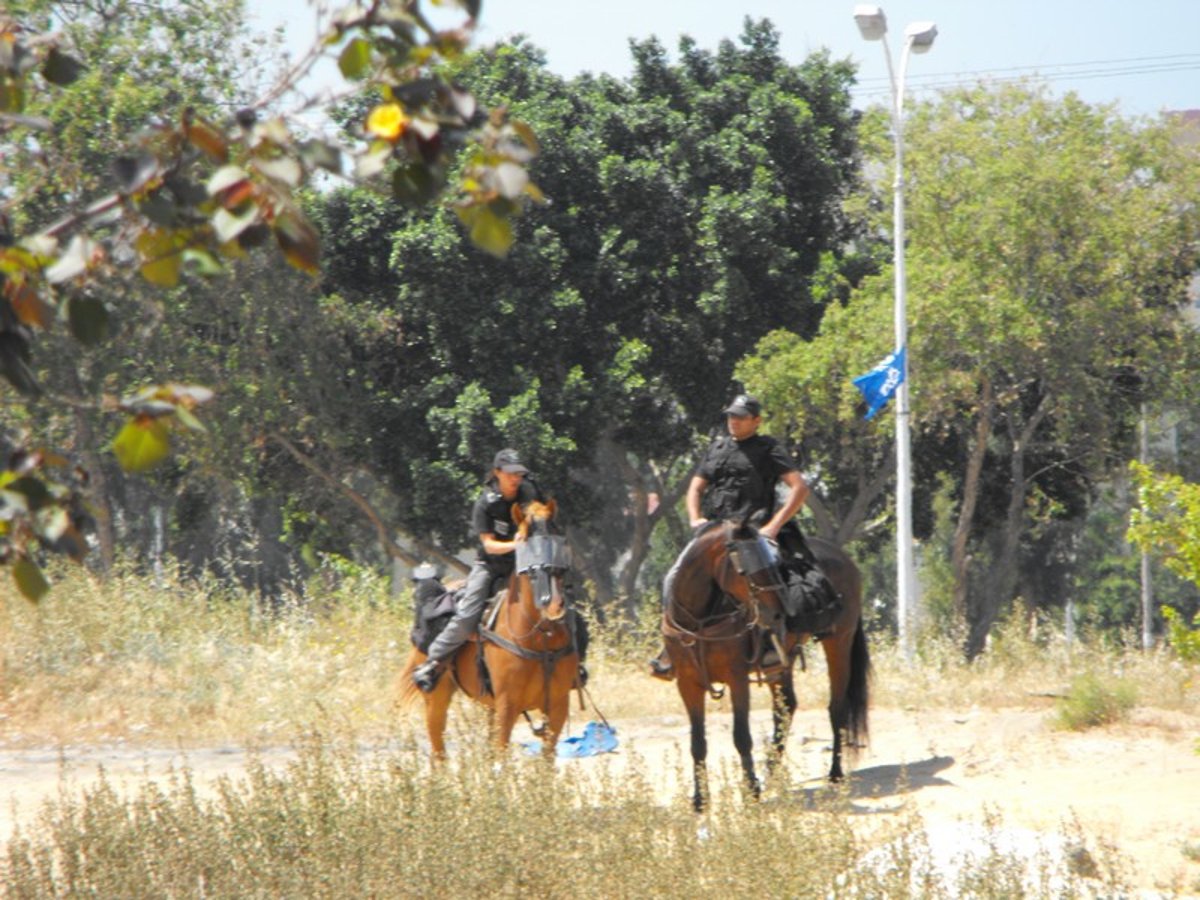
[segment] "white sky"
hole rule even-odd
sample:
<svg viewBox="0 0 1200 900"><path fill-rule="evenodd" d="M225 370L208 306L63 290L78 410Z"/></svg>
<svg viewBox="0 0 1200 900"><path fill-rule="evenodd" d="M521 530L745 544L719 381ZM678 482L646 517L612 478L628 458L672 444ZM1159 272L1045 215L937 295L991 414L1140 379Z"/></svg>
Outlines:
<svg viewBox="0 0 1200 900"><path fill-rule="evenodd" d="M912 58L906 80L912 94L929 84L1037 74L1046 78L1054 91L1074 90L1090 102L1118 102L1123 114L1154 114L1165 109L1200 108L1200 0L960 0L893 0L882 4L890 22L889 45L897 63L905 24L918 20L935 20L940 33L930 53ZM519 32L546 51L550 69L568 76L585 70L623 75L630 71L629 38L656 35L673 54L679 35L690 34L702 47L713 49L722 38L737 38L745 16L770 19L780 32L783 54L798 61L814 50L827 46L836 58L851 58L860 64L858 106L886 98L887 75L882 48L862 40L853 19L854 3L831 0L484 0L478 37L485 44ZM253 21L265 30L285 25L291 47L307 47L316 31L313 5L302 0L246 0ZM327 67L325 79L337 74Z"/></svg>

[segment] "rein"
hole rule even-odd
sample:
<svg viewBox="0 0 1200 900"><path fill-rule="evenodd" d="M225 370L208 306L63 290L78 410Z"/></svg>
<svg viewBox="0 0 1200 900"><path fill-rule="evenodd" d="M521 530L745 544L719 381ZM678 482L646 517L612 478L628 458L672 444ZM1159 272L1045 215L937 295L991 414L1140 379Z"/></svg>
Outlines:
<svg viewBox="0 0 1200 900"><path fill-rule="evenodd" d="M762 626L762 595L783 588L782 583L775 577L770 584L758 585L749 576L762 568L748 572L738 552L739 541L727 536L725 543L725 554L720 564L720 570L712 574L712 579L725 598L732 601L732 607L729 611L705 617L699 616L682 607L674 594L664 608L661 630L665 638L675 640L688 651L701 674L705 688L715 701L724 697L724 688L716 689L708 673L706 655L699 650L701 644L724 642L750 635L753 640L759 640L759 631ZM743 603L724 589L731 566L747 583L750 601ZM695 624L687 628L678 620L681 613Z"/></svg>
<svg viewBox="0 0 1200 900"><path fill-rule="evenodd" d="M508 597L499 602L488 624L481 623L478 631L481 642L491 643L524 660L540 663L543 675L544 691L543 709L549 710L552 675L556 664L565 657L576 652L576 640L569 606L560 621L547 621L539 617L530 628L522 634L513 634L509 638L496 631L494 626L499 620L500 606L506 606L521 594L516 583L523 573L519 568L513 575L506 593ZM551 637L558 628L564 629L569 639L563 647L552 650L535 650L521 644L540 634L546 638ZM550 575L544 565L533 574L525 573L531 592L538 591L536 576ZM506 608L505 623L511 633L511 618Z"/></svg>

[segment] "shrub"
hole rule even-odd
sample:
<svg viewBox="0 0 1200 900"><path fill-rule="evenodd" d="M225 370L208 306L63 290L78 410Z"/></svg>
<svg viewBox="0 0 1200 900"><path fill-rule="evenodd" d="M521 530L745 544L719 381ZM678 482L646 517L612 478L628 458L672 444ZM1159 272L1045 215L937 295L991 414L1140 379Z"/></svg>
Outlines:
<svg viewBox="0 0 1200 900"><path fill-rule="evenodd" d="M1094 673L1086 673L1075 678L1066 696L1056 703L1056 721L1059 727L1068 730L1081 730L1124 720L1137 701L1137 691L1133 685L1121 679L1106 679Z"/></svg>
<svg viewBox="0 0 1200 900"><path fill-rule="evenodd" d="M1169 606L1161 606L1161 612L1167 628L1167 642L1177 654L1181 660L1188 662L1200 662L1200 612L1195 616L1192 623L1196 628L1189 628L1177 611Z"/></svg>

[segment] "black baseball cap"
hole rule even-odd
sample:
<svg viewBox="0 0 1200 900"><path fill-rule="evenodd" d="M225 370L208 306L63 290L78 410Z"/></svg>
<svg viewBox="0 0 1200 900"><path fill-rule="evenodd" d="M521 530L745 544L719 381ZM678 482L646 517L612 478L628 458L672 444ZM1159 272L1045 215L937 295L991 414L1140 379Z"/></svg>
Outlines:
<svg viewBox="0 0 1200 900"><path fill-rule="evenodd" d="M724 415L730 415L740 417L761 415L762 405L758 399L748 394L738 394L723 411Z"/></svg>
<svg viewBox="0 0 1200 900"><path fill-rule="evenodd" d="M493 468L510 473L518 473L525 474L529 471L523 464L516 450L509 448L504 448L495 455L493 463Z"/></svg>

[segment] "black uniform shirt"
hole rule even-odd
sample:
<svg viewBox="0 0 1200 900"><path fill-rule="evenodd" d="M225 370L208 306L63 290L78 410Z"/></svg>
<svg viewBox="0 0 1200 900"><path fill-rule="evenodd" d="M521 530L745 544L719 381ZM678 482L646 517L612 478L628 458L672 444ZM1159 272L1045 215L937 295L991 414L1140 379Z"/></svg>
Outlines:
<svg viewBox="0 0 1200 900"><path fill-rule="evenodd" d="M531 501L545 501L540 488L528 476L522 481L515 500L508 500L503 497L494 481L490 480L475 502L472 513L472 533L477 537L490 532L497 540L512 541L517 529L512 517L512 507L514 503L525 504ZM496 576L505 576L512 572L515 562L515 554L509 553L495 555L487 553L481 544L477 558L485 562L489 570Z"/></svg>
<svg viewBox="0 0 1200 900"><path fill-rule="evenodd" d="M781 444L772 437L756 434L740 442L727 435L717 439L708 449L696 473L709 483L702 500L702 510L706 518L739 520L762 510L769 516L774 510L776 485L783 474L798 469Z"/></svg>

